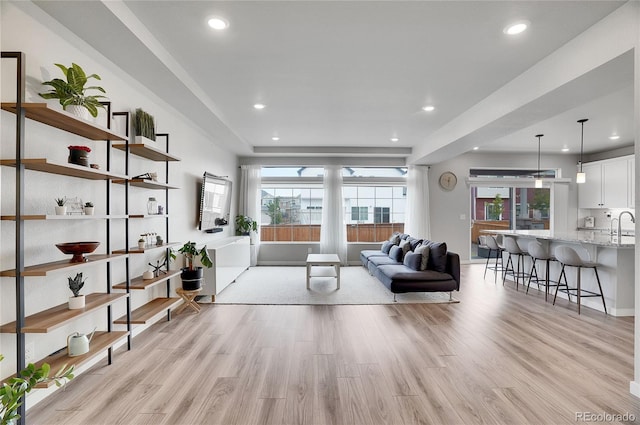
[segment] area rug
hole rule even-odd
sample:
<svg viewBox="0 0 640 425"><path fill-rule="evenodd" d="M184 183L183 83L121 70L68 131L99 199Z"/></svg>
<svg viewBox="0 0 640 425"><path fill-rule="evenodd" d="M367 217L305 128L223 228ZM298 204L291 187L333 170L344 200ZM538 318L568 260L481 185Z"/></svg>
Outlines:
<svg viewBox="0 0 640 425"><path fill-rule="evenodd" d="M335 278L316 277L311 279L310 289L306 290L306 267L265 267L261 266L250 268L239 276L237 280L216 296L216 304L262 304L285 305L330 305L351 304L355 305L394 304L393 294L374 277L370 276L363 267L354 266L341 268L341 289L337 290ZM448 293L409 293L396 295L396 303L459 303L455 298L451 300ZM206 302L211 297L204 297L197 302Z"/></svg>

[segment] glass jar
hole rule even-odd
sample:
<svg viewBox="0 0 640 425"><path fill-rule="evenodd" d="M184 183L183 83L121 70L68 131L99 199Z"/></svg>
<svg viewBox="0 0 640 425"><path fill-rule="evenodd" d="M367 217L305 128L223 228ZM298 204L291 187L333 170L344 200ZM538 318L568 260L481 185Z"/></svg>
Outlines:
<svg viewBox="0 0 640 425"><path fill-rule="evenodd" d="M147 207L147 211L148 215L157 215L158 213L158 207L157 202L155 197L150 197L149 199L148 197Z"/></svg>

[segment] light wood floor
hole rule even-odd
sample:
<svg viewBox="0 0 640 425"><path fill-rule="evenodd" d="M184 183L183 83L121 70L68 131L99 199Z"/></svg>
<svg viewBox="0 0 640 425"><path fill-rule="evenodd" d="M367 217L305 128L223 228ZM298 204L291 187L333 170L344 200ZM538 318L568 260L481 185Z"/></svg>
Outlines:
<svg viewBox="0 0 640 425"><path fill-rule="evenodd" d="M170 322L161 322L134 339L134 350L115 353L113 366L98 366L73 380L64 392L60 391L28 411L28 424L375 424L576 424L576 412L623 414L629 412L640 418L640 401L629 394L629 382L633 377L633 319L617 318L586 308L579 317L573 304L561 299L554 308L538 291L528 295L515 291L513 284L495 285L492 278L482 279L483 265L463 266L459 304L434 304L355 306L228 306L204 304L200 314L183 313Z"/></svg>

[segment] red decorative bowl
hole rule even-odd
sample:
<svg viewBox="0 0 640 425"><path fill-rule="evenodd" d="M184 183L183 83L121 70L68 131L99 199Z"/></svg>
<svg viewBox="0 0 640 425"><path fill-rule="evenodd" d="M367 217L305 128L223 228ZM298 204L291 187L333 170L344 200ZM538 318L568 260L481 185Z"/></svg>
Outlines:
<svg viewBox="0 0 640 425"><path fill-rule="evenodd" d="M100 242L70 242L66 243L55 244L59 250L65 254L72 254L73 256L70 262L74 263L77 262L85 262L88 260L82 255L95 251L100 244Z"/></svg>

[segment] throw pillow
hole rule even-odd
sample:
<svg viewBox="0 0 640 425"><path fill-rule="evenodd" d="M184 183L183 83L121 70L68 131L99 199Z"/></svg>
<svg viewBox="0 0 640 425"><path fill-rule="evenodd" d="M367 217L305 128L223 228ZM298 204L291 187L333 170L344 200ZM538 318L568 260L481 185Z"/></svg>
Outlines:
<svg viewBox="0 0 640 425"><path fill-rule="evenodd" d="M400 234L393 234L389 239L389 243L390 241L392 245L398 245L400 241Z"/></svg>
<svg viewBox="0 0 640 425"><path fill-rule="evenodd" d="M422 243L422 239L418 239L411 237L409 237L408 240L411 245L411 251L415 251L416 247L417 247Z"/></svg>
<svg viewBox="0 0 640 425"><path fill-rule="evenodd" d="M409 238L411 236L408 234L401 234L400 237L401 240L404 240Z"/></svg>
<svg viewBox="0 0 640 425"><path fill-rule="evenodd" d="M420 270L426 270L428 266L429 255L430 249L428 245L422 245L418 247L413 251L417 254L421 254L421 261Z"/></svg>
<svg viewBox="0 0 640 425"><path fill-rule="evenodd" d="M413 270L418 271L420 270L421 263L422 259L422 255L412 252L408 252L410 253L407 253L404 259L403 264Z"/></svg>
<svg viewBox="0 0 640 425"><path fill-rule="evenodd" d="M403 258L410 250L411 252L411 245L409 240L402 240L401 242L400 240L399 246L402 250L402 252Z"/></svg>
<svg viewBox="0 0 640 425"><path fill-rule="evenodd" d="M389 252L391 248L394 244L393 244L389 241L387 241L383 243L381 247L381 251L386 254L389 254Z"/></svg>
<svg viewBox="0 0 640 425"><path fill-rule="evenodd" d="M447 247L445 242L432 242L429 246L429 256L428 269L433 270L440 272L446 272L447 254Z"/></svg>
<svg viewBox="0 0 640 425"><path fill-rule="evenodd" d="M402 249L399 246L395 245L391 247L388 257L399 263L401 263L403 259Z"/></svg>

